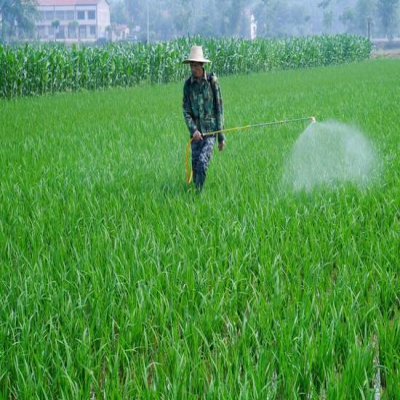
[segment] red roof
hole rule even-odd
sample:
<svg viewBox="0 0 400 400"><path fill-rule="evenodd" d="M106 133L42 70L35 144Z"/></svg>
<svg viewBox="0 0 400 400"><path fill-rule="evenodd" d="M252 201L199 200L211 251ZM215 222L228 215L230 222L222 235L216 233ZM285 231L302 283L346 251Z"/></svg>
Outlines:
<svg viewBox="0 0 400 400"><path fill-rule="evenodd" d="M86 5L96 5L102 1L100 0L38 0L38 5L41 6L67 6Z"/></svg>

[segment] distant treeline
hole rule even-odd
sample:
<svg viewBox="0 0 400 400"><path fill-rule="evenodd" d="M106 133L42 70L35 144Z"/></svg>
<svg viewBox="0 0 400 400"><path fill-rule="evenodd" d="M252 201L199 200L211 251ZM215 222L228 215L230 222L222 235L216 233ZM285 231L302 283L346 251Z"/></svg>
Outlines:
<svg viewBox="0 0 400 400"><path fill-rule="evenodd" d="M103 47L79 47L75 45L69 48L61 44L28 44L17 46L0 46L0 96L6 98L86 89L91 90L120 86L131 86L143 83L165 83L183 80L188 74L188 69L182 62L193 44L203 45L206 56L212 60L212 70L219 75L242 74L275 70L314 67L345 63L364 60L370 57L372 43L364 37L344 35L334 36L316 36L276 40L259 39L252 41L241 39L207 39L199 37L182 38L169 42L154 43L149 45L139 43L119 44L109 44Z"/></svg>

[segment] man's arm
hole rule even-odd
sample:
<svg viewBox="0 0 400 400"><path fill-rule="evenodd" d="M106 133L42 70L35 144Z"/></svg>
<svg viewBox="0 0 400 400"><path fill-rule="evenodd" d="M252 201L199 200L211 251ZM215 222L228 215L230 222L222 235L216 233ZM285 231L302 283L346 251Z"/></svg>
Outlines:
<svg viewBox="0 0 400 400"><path fill-rule="evenodd" d="M193 134L197 131L197 127L193 118L193 114L191 105L189 89L189 83L190 82L186 81L184 86L183 97L183 115L187 126L190 133L190 137L193 137Z"/></svg>
<svg viewBox="0 0 400 400"><path fill-rule="evenodd" d="M212 84L214 87L214 104L217 126L217 130L219 131L224 129L224 112L223 103L220 86L218 82L217 78L214 73L212 79ZM218 137L218 142L220 143L224 141L225 140L225 136L222 132L217 135Z"/></svg>

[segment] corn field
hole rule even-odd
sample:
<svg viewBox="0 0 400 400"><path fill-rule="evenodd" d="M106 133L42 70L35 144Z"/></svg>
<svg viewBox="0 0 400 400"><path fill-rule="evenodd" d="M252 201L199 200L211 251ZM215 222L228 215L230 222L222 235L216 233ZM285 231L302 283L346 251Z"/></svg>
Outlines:
<svg viewBox="0 0 400 400"><path fill-rule="evenodd" d="M104 47L89 47L73 45L70 49L62 44L28 44L16 46L0 46L0 97L9 98L85 89L92 90L120 86L130 86L142 83L164 83L182 80L188 73L187 66L180 63L193 44L200 44L204 46L206 55L213 61L211 68L219 75L224 75L321 66L364 60L369 57L372 47L371 42L362 37L343 35L320 36L275 40L258 39L254 41L239 39L206 39L198 37L182 38L169 42L164 42L147 45L141 43L117 44L110 44Z"/></svg>

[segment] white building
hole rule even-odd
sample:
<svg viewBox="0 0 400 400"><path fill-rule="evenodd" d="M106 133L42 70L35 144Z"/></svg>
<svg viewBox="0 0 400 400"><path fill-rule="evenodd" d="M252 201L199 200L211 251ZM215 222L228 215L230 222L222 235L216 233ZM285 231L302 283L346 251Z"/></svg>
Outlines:
<svg viewBox="0 0 400 400"><path fill-rule="evenodd" d="M251 14L250 31L250 36L251 40L255 40L257 37L257 22L253 14Z"/></svg>
<svg viewBox="0 0 400 400"><path fill-rule="evenodd" d="M74 42L78 41L87 42L93 42L98 39L107 37L107 29L110 25L110 8L107 0L38 0L38 6L39 18L36 24L38 39L45 41L56 40L68 42Z"/></svg>

